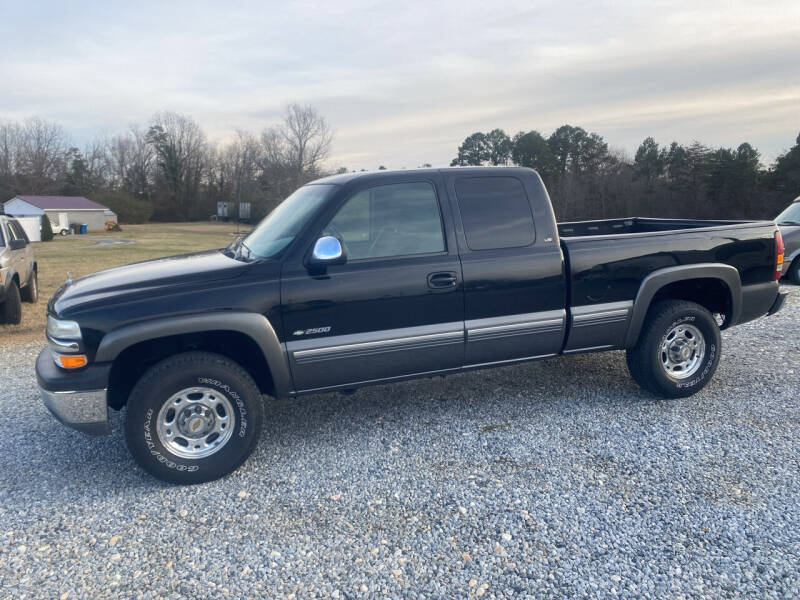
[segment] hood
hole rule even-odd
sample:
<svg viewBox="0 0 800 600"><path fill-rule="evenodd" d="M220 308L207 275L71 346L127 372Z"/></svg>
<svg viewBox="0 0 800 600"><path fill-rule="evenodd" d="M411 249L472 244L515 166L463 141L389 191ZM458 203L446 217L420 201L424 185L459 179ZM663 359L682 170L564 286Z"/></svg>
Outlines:
<svg viewBox="0 0 800 600"><path fill-rule="evenodd" d="M110 303L123 299L128 300L141 295L152 295L157 289L160 294L166 292L168 288L176 288L194 282L210 282L228 279L241 275L249 264L230 257L218 250L213 250L150 260L105 270L77 279L59 288L50 301L48 308L53 314L62 315L66 311L79 306L83 307L97 302Z"/></svg>

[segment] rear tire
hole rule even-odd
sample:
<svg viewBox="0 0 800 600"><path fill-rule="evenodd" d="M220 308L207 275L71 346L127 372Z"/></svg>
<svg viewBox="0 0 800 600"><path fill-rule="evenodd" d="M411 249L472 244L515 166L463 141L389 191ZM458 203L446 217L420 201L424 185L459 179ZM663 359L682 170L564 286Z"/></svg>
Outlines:
<svg viewBox="0 0 800 600"><path fill-rule="evenodd" d="M259 390L250 375L235 362L221 355L203 352L189 352L165 359L148 370L136 384L128 399L125 432L126 442L131 453L140 466L155 477L171 483L194 484L218 479L237 469L252 453L258 440L263 420L263 404Z"/></svg>
<svg viewBox="0 0 800 600"><path fill-rule="evenodd" d="M6 299L0 306L0 322L7 324L19 324L21 321L21 300L19 287L16 281L12 281L9 285L6 292Z"/></svg>
<svg viewBox="0 0 800 600"><path fill-rule="evenodd" d="M715 372L721 355L721 337L719 328L711 313L700 305L692 302L671 300L657 303L649 311L637 344L628 350L626 356L629 371L634 380L642 387L655 394L667 398L688 397L698 392L709 383Z"/></svg>
<svg viewBox="0 0 800 600"><path fill-rule="evenodd" d="M37 303L39 295L38 288L38 274L36 270L34 270L31 278L27 286L20 291L22 300L29 303Z"/></svg>

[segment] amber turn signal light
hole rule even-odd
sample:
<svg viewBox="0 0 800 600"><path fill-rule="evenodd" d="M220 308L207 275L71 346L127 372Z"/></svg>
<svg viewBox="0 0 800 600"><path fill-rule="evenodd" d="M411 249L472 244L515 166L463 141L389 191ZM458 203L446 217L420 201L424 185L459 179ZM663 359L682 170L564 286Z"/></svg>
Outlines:
<svg viewBox="0 0 800 600"><path fill-rule="evenodd" d="M85 366L88 362L86 355L56 355L56 361L59 366L66 369L76 369Z"/></svg>

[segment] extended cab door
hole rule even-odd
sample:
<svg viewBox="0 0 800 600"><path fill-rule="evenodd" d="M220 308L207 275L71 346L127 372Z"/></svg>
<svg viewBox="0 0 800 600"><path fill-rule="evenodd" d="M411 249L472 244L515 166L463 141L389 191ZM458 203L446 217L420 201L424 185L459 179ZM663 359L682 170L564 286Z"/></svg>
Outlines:
<svg viewBox="0 0 800 600"><path fill-rule="evenodd" d="M449 214L443 207L440 175L433 172L426 176L415 175L357 179L333 198L332 216L324 217L305 242L302 254L286 260L282 276L282 306L287 349L296 391L300 392L456 368L464 363L464 312L462 275ZM327 267L325 274L309 272L305 260L318 236L333 235L343 241L348 260L345 264Z"/></svg>
<svg viewBox="0 0 800 600"><path fill-rule="evenodd" d="M466 366L472 366L533 358L559 353L564 341L566 318L566 287L562 252L559 246L555 220L547 193L538 175L530 169L452 170L447 177L447 185L454 212L465 287Z"/></svg>

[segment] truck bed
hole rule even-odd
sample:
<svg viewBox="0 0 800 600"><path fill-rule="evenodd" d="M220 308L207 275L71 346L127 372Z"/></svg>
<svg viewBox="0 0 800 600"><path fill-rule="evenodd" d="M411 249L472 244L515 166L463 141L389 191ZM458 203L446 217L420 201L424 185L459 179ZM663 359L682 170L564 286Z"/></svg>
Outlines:
<svg viewBox="0 0 800 600"><path fill-rule="evenodd" d="M765 314L774 300L775 290L772 273L775 256L775 246L772 233L776 225L769 221L729 221L643 218L627 218L557 224L569 283L567 287L567 305L574 322L565 352L584 350L588 347L606 348L624 345L628 315L644 280L653 272L667 268L691 265L720 264L734 267L738 273L737 285L741 284L742 308L735 321L744 322ZM731 311L730 301L718 284L700 280L683 285L681 297L700 300L718 306L718 312L726 313ZM728 320L723 327L733 324Z"/></svg>
<svg viewBox="0 0 800 600"><path fill-rule="evenodd" d="M663 232L712 227L747 224L747 221L702 220L684 219L668 219L634 217L628 218L596 220L558 223L559 237L576 237Z"/></svg>

